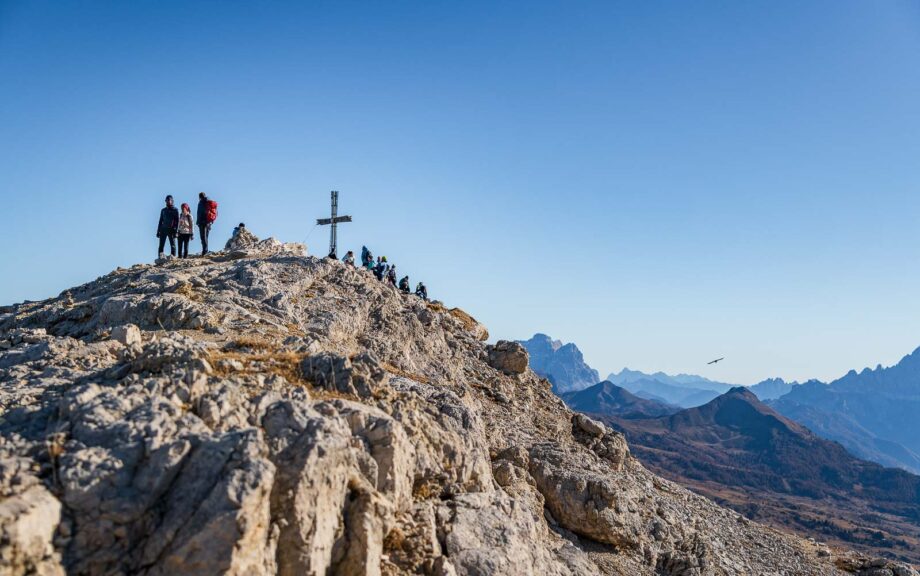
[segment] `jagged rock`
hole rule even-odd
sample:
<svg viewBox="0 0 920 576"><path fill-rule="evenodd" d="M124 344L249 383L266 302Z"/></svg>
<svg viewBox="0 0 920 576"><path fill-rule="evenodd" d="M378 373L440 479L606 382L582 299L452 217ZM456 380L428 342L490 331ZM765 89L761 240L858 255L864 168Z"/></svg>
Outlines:
<svg viewBox="0 0 920 576"><path fill-rule="evenodd" d="M583 432L593 437L602 437L606 432L606 427L605 425L582 414L578 413L573 416L573 423L579 431Z"/></svg>
<svg viewBox="0 0 920 576"><path fill-rule="evenodd" d="M767 574L836 575L868 569L911 574L895 563L872 565L830 549L820 557L811 544L760 526L652 474L631 457L623 435L573 415L527 367L527 354L509 342L486 346L487 330L463 311L402 296L363 271L332 260L306 257L304 247L270 240L240 242L210 256L121 269L48 300L0 307L0 574L415 574L702 575ZM131 325L146 331L140 341Z"/></svg>
<svg viewBox="0 0 920 576"><path fill-rule="evenodd" d="M141 334L139 328L133 324L125 324L127 325L117 326L112 329L111 337L115 340L127 346L137 344L141 344L142 340Z"/></svg>
<svg viewBox="0 0 920 576"><path fill-rule="evenodd" d="M521 374L525 372L528 366L528 355L526 350L520 343L503 340L488 348L489 364L494 368L501 371L506 374Z"/></svg>
<svg viewBox="0 0 920 576"><path fill-rule="evenodd" d="M370 397L376 388L384 379L385 373L373 355L368 353L363 353L350 359L333 354L322 353L314 356L309 356L301 362L300 367L303 376L318 386L330 390L361 397Z"/></svg>

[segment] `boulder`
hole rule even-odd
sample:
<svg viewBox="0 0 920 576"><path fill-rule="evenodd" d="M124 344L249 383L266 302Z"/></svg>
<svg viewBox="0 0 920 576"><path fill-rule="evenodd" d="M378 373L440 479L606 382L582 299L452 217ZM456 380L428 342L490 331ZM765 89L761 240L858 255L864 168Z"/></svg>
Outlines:
<svg viewBox="0 0 920 576"><path fill-rule="evenodd" d="M142 340L141 333L138 327L133 324L125 324L113 328L111 332L111 338L127 346L135 344L141 344Z"/></svg>
<svg viewBox="0 0 920 576"><path fill-rule="evenodd" d="M526 350L520 343L512 341L501 340L494 345L488 348L488 352L489 364L494 368L506 374L521 374L525 372L528 366L528 354Z"/></svg>

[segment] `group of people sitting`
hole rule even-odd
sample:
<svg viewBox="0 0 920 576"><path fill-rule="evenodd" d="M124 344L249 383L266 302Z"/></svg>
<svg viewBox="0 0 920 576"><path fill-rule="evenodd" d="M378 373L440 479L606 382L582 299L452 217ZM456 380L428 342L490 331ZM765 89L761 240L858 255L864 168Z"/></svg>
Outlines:
<svg viewBox="0 0 920 576"><path fill-rule="evenodd" d="M367 247L363 245L361 255L361 268L373 273L377 279L386 283L406 294L411 294L411 287L408 274L397 282L397 277L396 266L389 264L385 256L375 258ZM427 301L428 295L426 286L420 281L415 288L415 295ZM356 265L355 258L353 251L348 251L342 259L344 263L354 266ZM335 254L330 254L330 258L336 258Z"/></svg>
<svg viewBox="0 0 920 576"><path fill-rule="evenodd" d="M212 225L217 217L217 202L209 199L204 192L200 192L194 223L190 210L190 206L186 203L181 204L181 211L175 207L172 195L167 195L165 199L166 206L161 210L156 236L159 240L158 257L163 259L166 240L169 241L171 256L177 256L176 241L178 237L179 251L178 258L188 258L189 241L194 239L194 231L196 224L199 231L203 255L208 254L208 238Z"/></svg>

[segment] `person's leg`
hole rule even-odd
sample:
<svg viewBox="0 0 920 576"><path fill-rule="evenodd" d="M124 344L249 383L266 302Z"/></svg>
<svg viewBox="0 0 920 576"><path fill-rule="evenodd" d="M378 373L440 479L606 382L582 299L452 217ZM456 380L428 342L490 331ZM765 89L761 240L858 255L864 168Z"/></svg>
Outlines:
<svg viewBox="0 0 920 576"><path fill-rule="evenodd" d="M166 239L166 235L165 234L161 234L158 240L158 257L162 257L163 255L164 248Z"/></svg>
<svg viewBox="0 0 920 576"><path fill-rule="evenodd" d="M208 235L210 228L209 223L204 225L199 225L200 239L201 237L202 253L203 255L208 253Z"/></svg>
<svg viewBox="0 0 920 576"><path fill-rule="evenodd" d="M174 233L171 233L168 235L170 247L170 252L171 256L175 257L176 255L176 237Z"/></svg>
<svg viewBox="0 0 920 576"><path fill-rule="evenodd" d="M191 234L186 234L185 236L183 249L182 252L182 257L184 258L188 258L188 253L191 236Z"/></svg>
<svg viewBox="0 0 920 576"><path fill-rule="evenodd" d="M178 236L178 257L181 259L186 257L187 253L188 235L181 232Z"/></svg>

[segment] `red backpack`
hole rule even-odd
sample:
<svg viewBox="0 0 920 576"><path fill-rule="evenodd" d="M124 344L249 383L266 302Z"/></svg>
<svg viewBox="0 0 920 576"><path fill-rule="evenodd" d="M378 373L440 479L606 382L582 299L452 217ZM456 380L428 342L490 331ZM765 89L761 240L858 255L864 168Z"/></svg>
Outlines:
<svg viewBox="0 0 920 576"><path fill-rule="evenodd" d="M207 222L212 223L216 221L218 214L218 203L213 200L208 200L207 209Z"/></svg>

